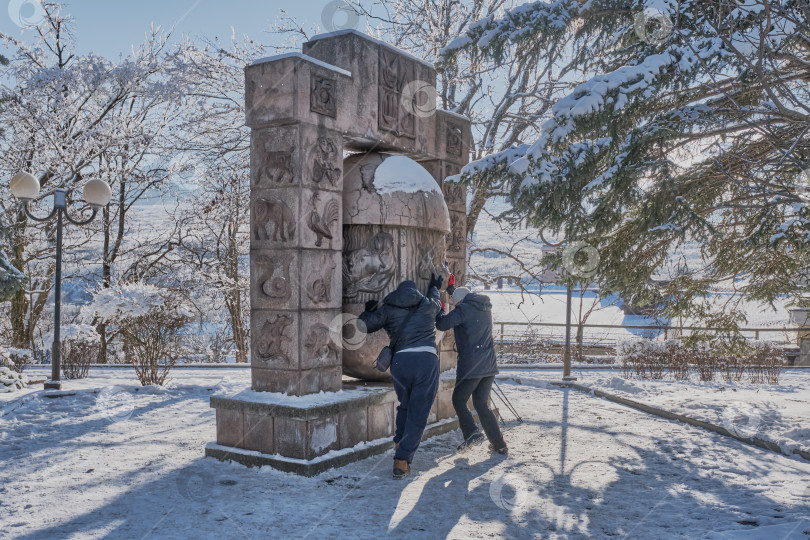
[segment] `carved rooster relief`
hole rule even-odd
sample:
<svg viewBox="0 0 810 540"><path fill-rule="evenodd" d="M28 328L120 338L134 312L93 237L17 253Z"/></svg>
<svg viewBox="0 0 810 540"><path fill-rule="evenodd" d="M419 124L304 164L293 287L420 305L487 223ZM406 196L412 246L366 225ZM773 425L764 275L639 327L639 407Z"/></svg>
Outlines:
<svg viewBox="0 0 810 540"><path fill-rule="evenodd" d="M318 212L319 193L315 192L311 200L312 209L307 221L308 226L316 235L316 239L315 246L321 247L323 238L332 239L333 237L331 230L332 225L337 222L339 215L339 207L338 203L335 199L331 199L324 205L322 213Z"/></svg>

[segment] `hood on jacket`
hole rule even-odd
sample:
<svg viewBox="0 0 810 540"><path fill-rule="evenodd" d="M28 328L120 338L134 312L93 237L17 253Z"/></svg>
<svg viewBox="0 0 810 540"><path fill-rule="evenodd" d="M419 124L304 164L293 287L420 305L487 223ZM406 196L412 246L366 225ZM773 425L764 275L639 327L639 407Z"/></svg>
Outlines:
<svg viewBox="0 0 810 540"><path fill-rule="evenodd" d="M419 304L425 298L417 288L415 282L407 280L399 284L397 289L387 295L384 299L384 303L390 305L401 308L410 308Z"/></svg>
<svg viewBox="0 0 810 540"><path fill-rule="evenodd" d="M463 305L469 305L480 311L491 311L492 307L491 301L488 296L481 294L473 293L469 293L463 300Z"/></svg>

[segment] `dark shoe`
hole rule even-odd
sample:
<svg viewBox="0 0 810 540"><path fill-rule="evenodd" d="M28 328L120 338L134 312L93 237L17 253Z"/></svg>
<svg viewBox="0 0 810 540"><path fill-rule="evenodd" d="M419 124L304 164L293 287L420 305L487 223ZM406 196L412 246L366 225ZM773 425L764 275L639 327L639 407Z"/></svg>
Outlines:
<svg viewBox="0 0 810 540"><path fill-rule="evenodd" d="M402 479L410 475L411 471L410 466L406 460L402 460L394 459L393 475L393 479Z"/></svg>
<svg viewBox="0 0 810 540"><path fill-rule="evenodd" d="M483 434L479 432L475 432L466 440L457 447L457 451L461 453L465 452L472 447L481 443L486 439Z"/></svg>
<svg viewBox="0 0 810 540"><path fill-rule="evenodd" d="M504 455L508 455L508 448L504 443L504 446L500 448L496 449L493 444L489 443L489 451L493 453L498 453Z"/></svg>

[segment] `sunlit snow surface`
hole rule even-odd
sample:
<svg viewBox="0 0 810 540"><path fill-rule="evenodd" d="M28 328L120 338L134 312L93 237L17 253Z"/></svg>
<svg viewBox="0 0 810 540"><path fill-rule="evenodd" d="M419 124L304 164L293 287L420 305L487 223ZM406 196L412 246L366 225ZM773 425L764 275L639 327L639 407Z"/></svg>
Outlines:
<svg viewBox="0 0 810 540"><path fill-rule="evenodd" d="M388 535L398 538L707 538L806 538L810 497L810 463L769 452L684 424L668 421L571 390L552 388L546 382L560 379L560 372L516 371L499 384L526 422L508 421L505 437L511 451L509 457L491 456L483 446L456 456L460 435L455 431L423 443L413 463L414 474L404 482L391 480L391 452L307 479L266 468L248 468L203 457L204 446L215 438L215 413L207 401L212 394L232 394L249 387L248 368L175 370L169 389L139 389L130 369L92 369L90 379L65 383L76 395L45 400L39 390L0 395L0 492L2 537L12 539L75 538L379 538ZM808 388L808 375L798 375L788 382ZM585 382L591 377L584 372L574 371Z"/></svg>

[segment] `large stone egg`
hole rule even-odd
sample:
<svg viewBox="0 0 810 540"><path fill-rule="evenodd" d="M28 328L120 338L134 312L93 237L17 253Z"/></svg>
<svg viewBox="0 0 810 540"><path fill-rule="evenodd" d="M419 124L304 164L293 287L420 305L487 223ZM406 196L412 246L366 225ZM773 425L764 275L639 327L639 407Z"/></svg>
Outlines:
<svg viewBox="0 0 810 540"><path fill-rule="evenodd" d="M446 259L446 236L451 230L449 213L439 184L424 167L411 158L377 152L351 155L344 160L343 225L344 242L343 259L343 312L357 316L363 311L365 302L372 299L380 301L404 280L413 280L424 294L432 272L449 277ZM391 374L378 372L372 364L382 348L389 343L384 329L357 340L358 325L352 316L344 316L343 371L346 375L367 380L389 380ZM437 343L442 337L437 332Z"/></svg>

